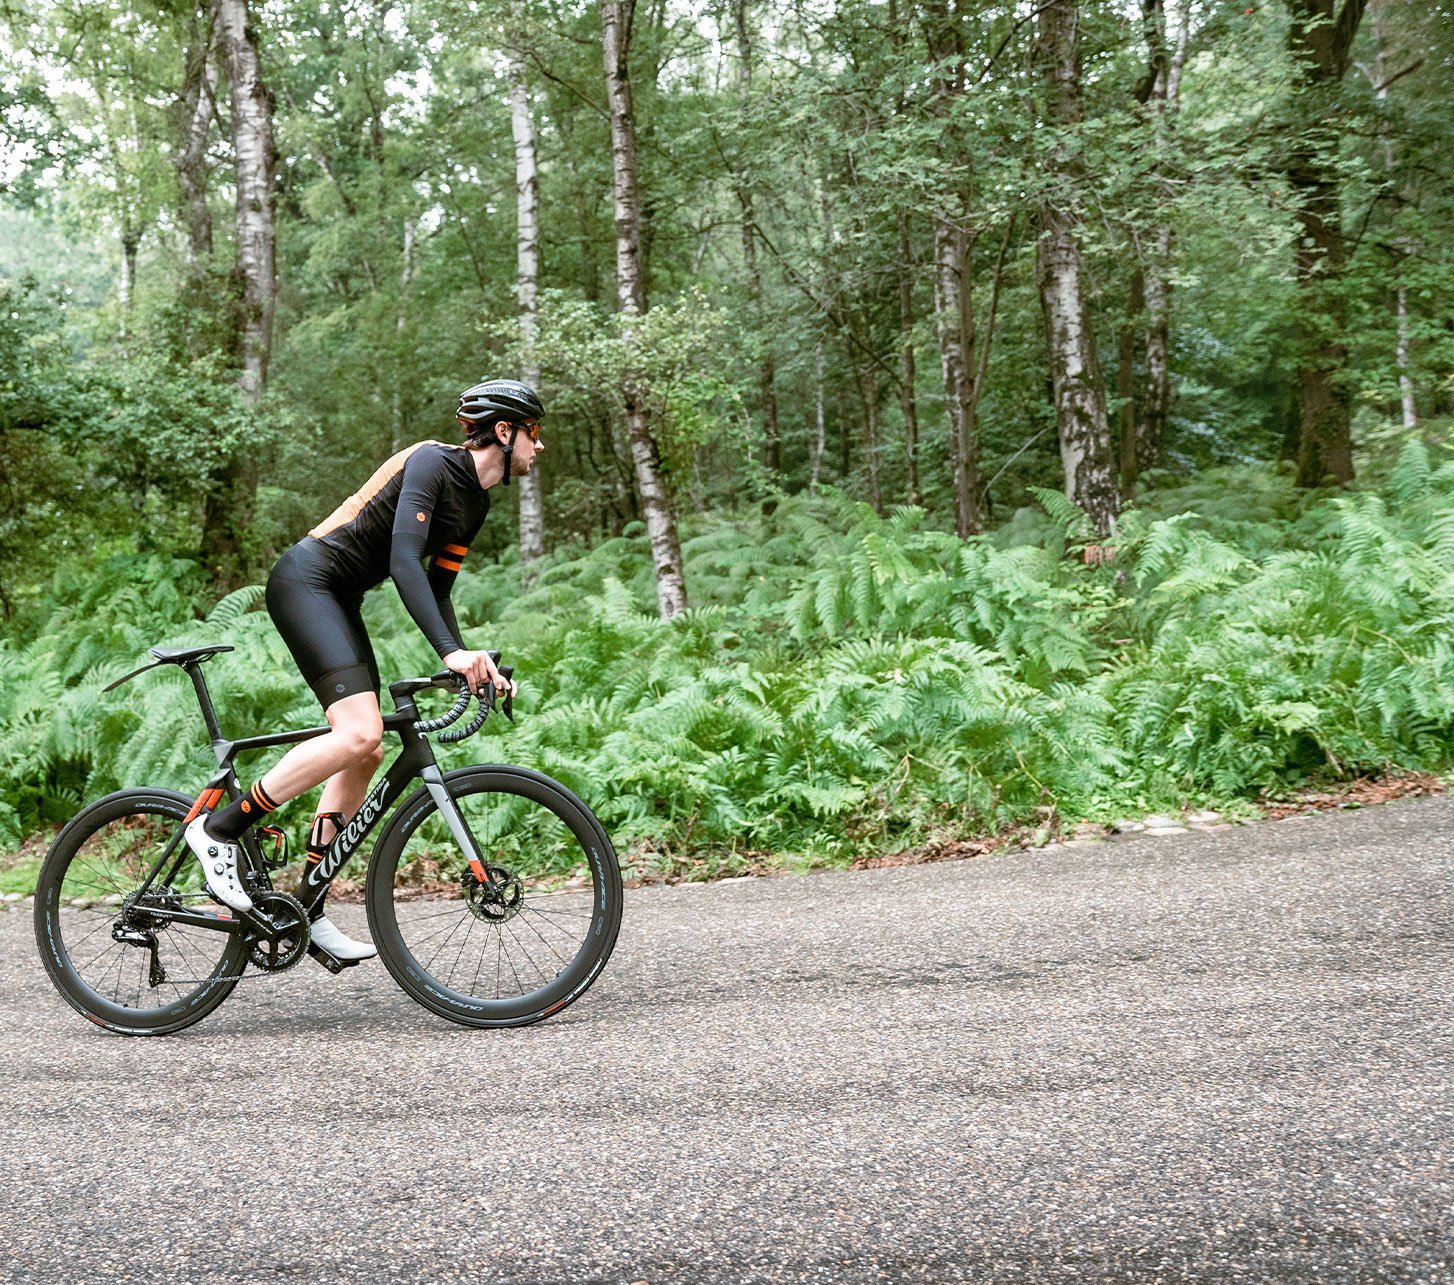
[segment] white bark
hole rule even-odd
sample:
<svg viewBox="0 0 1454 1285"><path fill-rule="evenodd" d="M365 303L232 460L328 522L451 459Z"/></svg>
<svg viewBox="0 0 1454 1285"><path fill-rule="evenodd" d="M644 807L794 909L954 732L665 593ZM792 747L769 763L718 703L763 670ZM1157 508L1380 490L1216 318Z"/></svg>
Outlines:
<svg viewBox="0 0 1454 1285"><path fill-rule="evenodd" d="M826 447L826 430L823 344L820 338L814 347L815 435L810 458L810 492L816 493L820 483L822 462Z"/></svg>
<svg viewBox="0 0 1454 1285"><path fill-rule="evenodd" d="M618 299L628 327L632 316L644 313L647 305L645 283L640 264L640 228L634 119L628 61L634 0L605 0L603 7L603 52L610 112L614 180ZM645 390L629 371L622 384L632 459L652 552L661 617L668 620L686 608L687 598L681 551L671 493L662 471L659 451L652 430Z"/></svg>
<svg viewBox="0 0 1454 1285"><path fill-rule="evenodd" d="M1098 370L1082 285L1078 225L1069 189L1078 172L1071 157L1056 154L1048 165L1060 188L1040 203L1040 237L1037 246L1037 282L1042 300L1058 424L1066 496L1085 509L1099 533L1106 535L1119 511L1119 496L1103 387ZM1080 120L1080 79L1077 42L1078 12L1076 0L1053 0L1039 14L1039 55L1047 87L1047 119L1051 127L1064 128Z"/></svg>
<svg viewBox="0 0 1454 1285"><path fill-rule="evenodd" d="M534 351L538 312L539 246L537 151L525 58L518 50L512 54L510 66L512 131L514 144L517 209L517 291L523 358L521 378L533 387L539 388L540 374ZM530 566L544 555L544 517L540 474L533 470L519 481L519 545L524 583L528 586L535 578ZM517 33L523 28L523 0L514 0L511 11Z"/></svg>
<svg viewBox="0 0 1454 1285"><path fill-rule="evenodd" d="M244 314L241 338L242 356L241 386L248 403L255 406L265 390L270 352L275 299L275 155L272 126L272 102L263 82L255 34L249 21L248 0L218 0L219 36L228 74L236 175L236 219L237 263L243 286Z"/></svg>
<svg viewBox="0 0 1454 1285"><path fill-rule="evenodd" d="M934 219L933 268L936 325L949 433L948 445L954 493L956 531L962 538L983 530L977 436L975 429L975 334L970 267L974 236L964 224L970 193L966 190L947 194L946 207ZM963 31L955 9L944 0L922 6L921 15L928 55L938 66L933 85L933 112L945 119L953 102L967 92Z"/></svg>
<svg viewBox="0 0 1454 1285"><path fill-rule="evenodd" d="M1160 463L1166 424L1173 395L1170 368L1169 343L1172 290L1171 276L1174 235L1169 221L1158 228L1152 263L1145 282L1146 338L1146 369L1140 419L1135 429L1133 474ZM1166 39L1163 20L1156 35L1158 70L1150 101L1157 128L1157 147L1167 147L1179 107L1179 89L1187 52L1190 23L1190 0L1179 0L1176 10L1177 22L1174 47L1168 59L1164 54Z"/></svg>
<svg viewBox="0 0 1454 1285"><path fill-rule="evenodd" d="M1400 281L1395 290L1396 349L1395 354L1399 377L1402 424L1407 431L1418 427L1417 407L1413 382L1408 373L1410 327L1406 286ZM1384 36L1384 3L1370 4L1370 16L1375 45L1374 77L1376 85L1376 96L1381 108L1386 104L1389 91ZM1385 124L1381 122L1379 131L1385 172L1396 170L1396 159L1393 139ZM1409 249L1400 241L1398 248L1400 269Z"/></svg>
<svg viewBox="0 0 1454 1285"><path fill-rule="evenodd" d="M1409 360L1409 322L1406 287L1401 283L1396 288L1396 314L1397 328L1396 357L1401 395L1402 422L1404 429L1411 430L1418 428L1418 417L1413 382L1408 374Z"/></svg>

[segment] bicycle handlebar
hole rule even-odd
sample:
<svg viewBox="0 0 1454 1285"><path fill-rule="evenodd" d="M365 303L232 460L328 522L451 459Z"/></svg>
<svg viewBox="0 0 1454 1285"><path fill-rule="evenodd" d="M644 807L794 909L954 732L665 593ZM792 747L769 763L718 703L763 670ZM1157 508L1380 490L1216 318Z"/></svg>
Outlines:
<svg viewBox="0 0 1454 1285"><path fill-rule="evenodd" d="M415 731L426 734L439 732L457 722L465 713L473 696L466 677L450 670L443 670L430 677L430 685L446 685L451 679L458 684L458 696L453 706L442 715L433 719L416 721L413 725ZM496 695L494 685L485 685L478 694L479 708L476 716L465 728L440 735L438 739L444 743L457 743L477 733L496 706ZM500 652L488 652L503 679L509 681L513 674L513 666L499 666ZM513 695L506 694L501 708L507 719L513 722Z"/></svg>

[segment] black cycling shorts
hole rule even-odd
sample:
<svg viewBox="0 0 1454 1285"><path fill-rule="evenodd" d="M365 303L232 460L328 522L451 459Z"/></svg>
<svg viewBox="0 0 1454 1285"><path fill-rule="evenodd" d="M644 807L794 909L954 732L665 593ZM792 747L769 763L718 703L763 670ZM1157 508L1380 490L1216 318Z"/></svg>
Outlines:
<svg viewBox="0 0 1454 1285"><path fill-rule="evenodd" d="M266 583L266 609L304 677L325 710L341 698L366 692L380 693L380 678L375 656L361 617L361 593L339 584L326 546L309 536L285 551L274 566Z"/></svg>

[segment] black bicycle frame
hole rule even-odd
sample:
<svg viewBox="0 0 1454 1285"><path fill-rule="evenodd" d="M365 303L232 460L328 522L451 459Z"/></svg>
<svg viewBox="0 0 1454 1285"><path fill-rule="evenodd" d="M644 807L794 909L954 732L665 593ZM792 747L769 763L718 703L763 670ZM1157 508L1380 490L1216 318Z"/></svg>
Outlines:
<svg viewBox="0 0 1454 1285"><path fill-rule="evenodd" d="M383 730L400 734L403 749L318 861L309 858L296 896L311 913L322 903L332 882L381 819L388 804L396 804L415 777L421 779L481 883L487 881L486 867L478 844L449 792L427 737L414 729L419 717L413 694L431 684L420 680L407 680L389 685L396 711L383 716ZM299 743L331 732L328 726L232 740L223 737L199 663L184 665L191 677L207 725L218 768L197 802L225 794L233 801L242 795L242 787L233 765L237 755L263 749ZM237 930L238 918L227 912L148 908L148 913L158 918L229 932ZM266 868L253 833L244 834L242 844L259 870ZM145 893L167 862L181 833L179 831L137 895ZM164 882L169 882L191 851L184 847Z"/></svg>

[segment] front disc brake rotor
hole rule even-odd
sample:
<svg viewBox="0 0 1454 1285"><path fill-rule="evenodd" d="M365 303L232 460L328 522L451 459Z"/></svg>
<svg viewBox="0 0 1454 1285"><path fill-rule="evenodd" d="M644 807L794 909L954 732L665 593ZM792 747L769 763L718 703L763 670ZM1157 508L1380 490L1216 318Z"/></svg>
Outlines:
<svg viewBox="0 0 1454 1285"><path fill-rule="evenodd" d="M524 899L524 886L518 876L508 868L500 866L490 866L486 868L490 878L489 884L482 883L468 866L461 875L461 883L472 914L478 919L491 923L504 923L517 915Z"/></svg>

